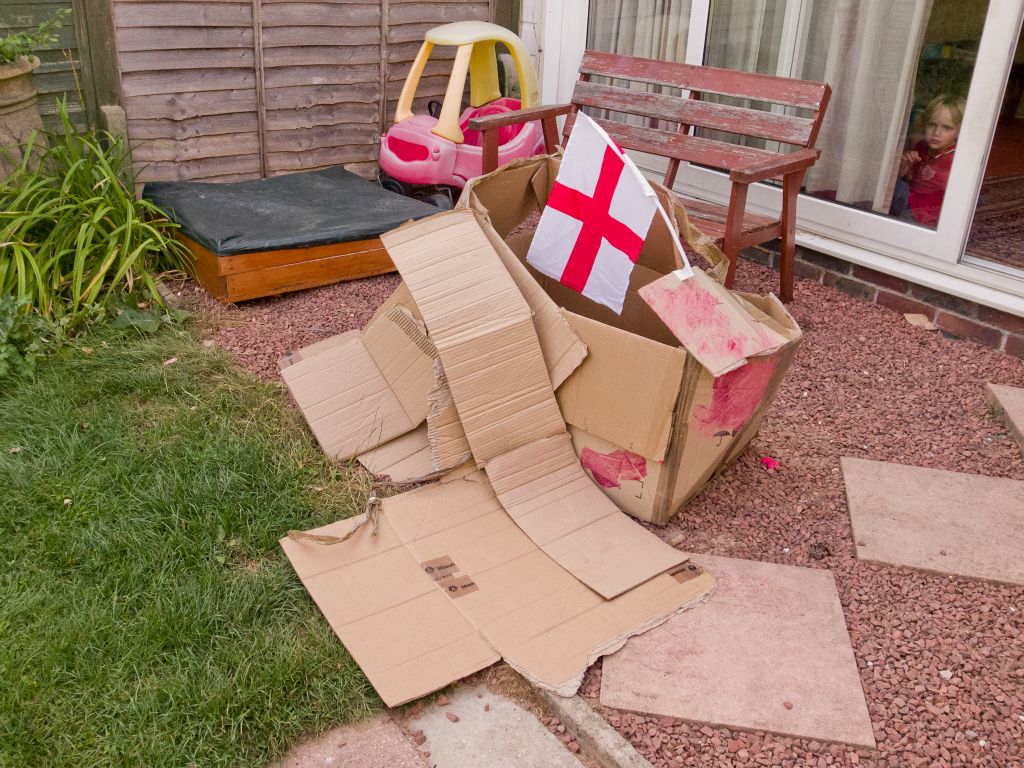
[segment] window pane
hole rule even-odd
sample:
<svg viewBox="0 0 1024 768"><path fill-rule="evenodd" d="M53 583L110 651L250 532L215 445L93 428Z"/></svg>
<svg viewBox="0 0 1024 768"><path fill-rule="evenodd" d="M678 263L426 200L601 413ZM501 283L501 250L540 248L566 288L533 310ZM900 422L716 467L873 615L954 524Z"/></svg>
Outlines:
<svg viewBox="0 0 1024 768"><path fill-rule="evenodd" d="M685 59L691 4L691 0L590 0L587 45L588 49L682 63ZM584 112L593 117L602 118L648 127L659 124L663 128L675 127L665 122L585 107ZM679 89L595 77L592 82L630 88L635 91L679 94Z"/></svg>

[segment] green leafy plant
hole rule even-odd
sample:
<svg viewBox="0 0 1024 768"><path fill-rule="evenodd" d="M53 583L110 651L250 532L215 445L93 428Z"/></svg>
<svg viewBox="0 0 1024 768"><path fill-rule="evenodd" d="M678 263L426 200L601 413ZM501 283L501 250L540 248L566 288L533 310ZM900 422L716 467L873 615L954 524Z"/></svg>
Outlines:
<svg viewBox="0 0 1024 768"><path fill-rule="evenodd" d="M0 296L0 383L6 379L31 376L35 371L37 362L45 353L46 340L45 336L49 328L48 324L35 314L24 300L17 300L10 296Z"/></svg>
<svg viewBox="0 0 1024 768"><path fill-rule="evenodd" d="M33 30L19 32L0 36L0 65L14 62L21 58L32 56L35 51L42 47L57 42L56 30L60 28L64 19L71 13L71 9L65 8L56 11Z"/></svg>
<svg viewBox="0 0 1024 768"><path fill-rule="evenodd" d="M69 119L66 101L57 103L62 128L47 134L48 147L40 151L27 147L22 161L0 186L0 294L10 294L25 301L47 320L60 320L72 330L86 315L90 305L101 303L118 294L143 289L157 306L164 306L154 278L159 271L181 269L188 259L188 250L172 236L177 226L149 201L136 199L126 151L121 141L105 132L81 131ZM39 162L28 162L32 154L40 154Z"/></svg>

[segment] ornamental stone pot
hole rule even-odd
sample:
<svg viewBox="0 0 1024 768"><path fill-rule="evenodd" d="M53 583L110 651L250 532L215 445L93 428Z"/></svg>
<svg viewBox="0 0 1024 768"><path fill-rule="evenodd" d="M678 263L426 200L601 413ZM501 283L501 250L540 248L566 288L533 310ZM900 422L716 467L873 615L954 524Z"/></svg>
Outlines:
<svg viewBox="0 0 1024 768"><path fill-rule="evenodd" d="M0 178L6 177L22 157L22 148L33 132L41 132L43 127L37 104L37 95L31 79L32 72L41 64L37 56L21 58L13 62L0 64ZM35 146L42 147L40 134Z"/></svg>

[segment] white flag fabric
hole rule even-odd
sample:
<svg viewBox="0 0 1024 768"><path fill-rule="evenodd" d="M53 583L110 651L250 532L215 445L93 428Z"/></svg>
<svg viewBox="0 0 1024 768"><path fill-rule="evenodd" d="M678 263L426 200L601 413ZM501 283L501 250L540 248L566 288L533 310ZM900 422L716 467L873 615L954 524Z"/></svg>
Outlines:
<svg viewBox="0 0 1024 768"><path fill-rule="evenodd" d="M599 125L580 111L576 118L556 180L527 255L527 261L539 271L621 314L631 275L654 216L658 213L667 218L653 189L634 164ZM678 250L689 274L689 266L677 243Z"/></svg>

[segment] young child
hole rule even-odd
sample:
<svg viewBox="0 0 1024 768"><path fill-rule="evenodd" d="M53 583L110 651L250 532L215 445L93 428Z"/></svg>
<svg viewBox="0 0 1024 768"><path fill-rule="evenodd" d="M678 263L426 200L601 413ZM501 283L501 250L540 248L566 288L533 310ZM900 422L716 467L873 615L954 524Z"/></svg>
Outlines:
<svg viewBox="0 0 1024 768"><path fill-rule="evenodd" d="M924 226L936 227L940 214L965 107L965 100L960 96L941 95L930 102L923 111L921 120L924 130L924 138L902 155L891 211L893 215L913 221Z"/></svg>

